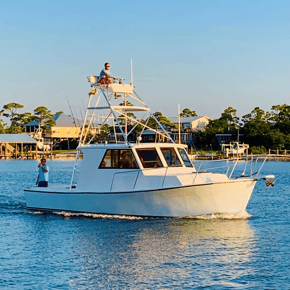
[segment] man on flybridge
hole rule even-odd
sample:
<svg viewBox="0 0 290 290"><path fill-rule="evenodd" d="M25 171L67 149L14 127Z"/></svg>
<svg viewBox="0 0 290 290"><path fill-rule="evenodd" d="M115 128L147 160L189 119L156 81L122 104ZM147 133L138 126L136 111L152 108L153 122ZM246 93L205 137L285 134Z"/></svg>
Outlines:
<svg viewBox="0 0 290 290"><path fill-rule="evenodd" d="M112 79L116 79L116 78L112 76L109 70L110 68L110 63L106 62L108 63L105 63L105 68L100 72L99 81L100 84L110 84L112 83Z"/></svg>
<svg viewBox="0 0 290 290"><path fill-rule="evenodd" d="M90 83L91 82L93 84L92 86L97 84L98 83L107 87L108 87L108 85L113 83L112 79L118 79L114 77L113 77L110 72L109 70L110 68L110 63L106 62L104 66L105 66L103 70L100 73L99 77L93 76L88 77ZM91 91L88 95L89 95L89 97L93 95L96 95L98 91L94 86Z"/></svg>

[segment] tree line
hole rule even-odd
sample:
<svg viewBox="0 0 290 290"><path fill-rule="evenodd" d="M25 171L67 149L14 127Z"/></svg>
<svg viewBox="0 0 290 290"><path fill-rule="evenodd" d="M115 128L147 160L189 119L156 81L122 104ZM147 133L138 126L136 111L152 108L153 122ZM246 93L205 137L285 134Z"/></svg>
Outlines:
<svg viewBox="0 0 290 290"><path fill-rule="evenodd" d="M19 113L18 111L24 107L24 105L17 103L12 102L7 104L3 106L3 108L0 112L0 116L8 118L10 122L10 126L7 125L1 117L0 120L0 134L17 134L25 132L25 125L33 121L37 121L42 129L47 133L54 124L55 126L55 122L53 118L55 115L63 113L63 111L56 112L54 115L48 108L44 106L40 106L35 109L32 114L31 112Z"/></svg>
<svg viewBox="0 0 290 290"><path fill-rule="evenodd" d="M266 111L256 106L251 112L241 117L241 119L236 116L237 110L231 107L225 109L220 118L210 121L203 131L197 132L196 137L196 145L198 148L211 146L214 149L219 150L219 145L215 134L230 133L236 138L240 135L243 141L253 147L260 148L261 153L266 153L266 150L271 149L290 150L290 106L286 104L281 105L273 105L270 111Z"/></svg>
<svg viewBox="0 0 290 290"><path fill-rule="evenodd" d="M211 148L217 150L221 149L216 134L224 134L228 133L232 134L233 139L237 139L239 135L243 141L253 147L260 147L262 151L267 149L283 149L290 150L290 106L286 104L281 105L273 105L270 111L266 111L256 106L250 113L245 115L241 118L237 117L237 110L231 107L225 109L220 118L212 120L209 123L204 129L196 133L195 144L196 148ZM48 132L55 123L53 116L63 113L63 110L53 114L46 106L38 106L32 113L28 112L22 113L18 112L25 106L17 103L7 103L0 112L0 133L3 134L7 133L14 134L25 132L25 125L33 121L37 121L44 131ZM169 119L160 112L155 112L154 114L158 121L167 129L176 129L176 125L172 123ZM180 114L181 117L188 117L197 116L196 112L186 108ZM146 125L157 129L158 125L154 119L150 118ZM107 136L111 128L106 123L101 134ZM10 121L10 127L5 123L2 117L7 117ZM140 128L137 126L135 132L139 132ZM131 118L136 118L133 113Z"/></svg>

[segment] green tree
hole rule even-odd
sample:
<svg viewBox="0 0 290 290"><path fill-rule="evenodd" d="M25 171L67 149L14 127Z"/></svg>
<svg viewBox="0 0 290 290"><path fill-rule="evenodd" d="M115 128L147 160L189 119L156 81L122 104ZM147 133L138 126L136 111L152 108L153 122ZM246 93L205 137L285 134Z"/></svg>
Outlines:
<svg viewBox="0 0 290 290"><path fill-rule="evenodd" d="M125 125L125 118L126 117L122 116L118 118L119 123L123 126ZM130 112L127 112L126 115L131 118L136 119L137 119L137 118L134 113ZM128 119L127 121L127 125L131 125L132 123L134 126L134 122L132 120ZM126 106L134 106L131 102L127 101L126 104ZM123 101L123 102L118 105L122 106L125 106L125 101Z"/></svg>
<svg viewBox="0 0 290 290"><path fill-rule="evenodd" d="M44 106L38 106L34 111L34 113L36 117L36 119L39 123L39 128L41 128L45 131L43 132L49 132L51 127L55 125L55 122L53 118L53 113L52 115L50 110L49 110Z"/></svg>
<svg viewBox="0 0 290 290"><path fill-rule="evenodd" d="M189 110L191 109L185 108L182 112L181 114L180 112L180 117L192 117L197 116L196 112L194 111Z"/></svg>
<svg viewBox="0 0 290 290"><path fill-rule="evenodd" d="M20 104L16 103L9 103L3 106L4 110L4 111L3 115L8 118L9 118L11 123L9 128L7 130L8 133L14 134L21 133L23 130L20 125L20 121L18 112L16 112L20 109L24 108L24 106Z"/></svg>
<svg viewBox="0 0 290 290"><path fill-rule="evenodd" d="M0 119L0 134L4 134L6 133L7 125L8 124L4 123L3 119ZM0 116L3 115L3 114L5 110L1 110L0 112Z"/></svg>
<svg viewBox="0 0 290 290"><path fill-rule="evenodd" d="M17 118L18 126L20 126L22 132L26 131L25 130L25 125L35 120L36 120L37 117L33 115L29 112L24 112L26 113L18 114Z"/></svg>
<svg viewBox="0 0 290 290"><path fill-rule="evenodd" d="M0 134L5 134L7 129L7 124L5 123L4 122L1 118L0 120Z"/></svg>
<svg viewBox="0 0 290 290"><path fill-rule="evenodd" d="M237 110L231 107L226 108L219 119L211 120L204 130L196 133L196 146L199 147L207 147L209 148L211 144L213 149L217 150L221 147L220 146L216 137L216 134L223 133L225 133L235 131L239 128L239 119L236 115Z"/></svg>
<svg viewBox="0 0 290 290"><path fill-rule="evenodd" d="M272 106L271 111L271 115L269 119L273 124L275 128L280 130L281 132L285 134L289 134L290 132L290 106L286 104L282 104L284 105L278 105Z"/></svg>
<svg viewBox="0 0 290 290"><path fill-rule="evenodd" d="M275 129L275 128L271 130L270 130L268 134L267 135L269 142L269 143L265 145L268 145L268 148L277 149L281 149L285 147L286 140L285 137L286 137L284 133L282 133L279 129Z"/></svg>
<svg viewBox="0 0 290 290"><path fill-rule="evenodd" d="M112 127L107 124L103 124L101 127L99 137L105 138L109 138L111 129L111 128Z"/></svg>
<svg viewBox="0 0 290 290"><path fill-rule="evenodd" d="M166 128L177 128L176 124L175 124L169 120L166 116L162 115L162 113L158 111L153 114L156 119ZM147 125L152 128L158 129L158 125L159 126L155 119L151 116L148 121L148 123Z"/></svg>
<svg viewBox="0 0 290 290"><path fill-rule="evenodd" d="M255 154L267 154L267 152L266 148L262 145L263 146L256 146L250 147L250 153Z"/></svg>
<svg viewBox="0 0 290 290"><path fill-rule="evenodd" d="M258 107L255 107L252 112L248 114L243 116L242 120L244 124L243 127L243 132L245 136L245 141L251 145L249 146L259 146L263 145L267 148L270 148L274 142L271 142L271 137L269 133L273 128L273 124L269 120L271 116L269 112L266 112Z"/></svg>
<svg viewBox="0 0 290 290"><path fill-rule="evenodd" d="M226 108L224 111L219 119L219 120L224 124L222 125L227 127L223 129L225 129L228 131L232 131L237 129L238 127L239 129L239 118L236 116L237 110L231 107Z"/></svg>
<svg viewBox="0 0 290 290"><path fill-rule="evenodd" d="M113 129L110 125L106 124L103 124L98 131L98 133L94 134L91 133L93 132L89 132L86 139L86 142L90 141L92 138L92 141L97 142L102 141L109 140L110 133Z"/></svg>

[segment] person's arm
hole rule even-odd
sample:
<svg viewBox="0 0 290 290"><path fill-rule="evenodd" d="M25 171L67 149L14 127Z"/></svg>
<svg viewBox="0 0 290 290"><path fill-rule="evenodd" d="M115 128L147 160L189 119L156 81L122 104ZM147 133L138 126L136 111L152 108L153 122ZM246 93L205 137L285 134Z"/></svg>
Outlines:
<svg viewBox="0 0 290 290"><path fill-rule="evenodd" d="M109 70L102 70L101 75L100 73L100 77L104 76L114 79L118 79L116 77L112 76Z"/></svg>
<svg viewBox="0 0 290 290"><path fill-rule="evenodd" d="M107 78L108 77L115 79L115 77L111 75L111 74L108 70L107 74Z"/></svg>
<svg viewBox="0 0 290 290"><path fill-rule="evenodd" d="M48 170L44 168L45 167L40 164L37 166L39 167L44 171L42 172L46 172L44 173L48 172Z"/></svg>

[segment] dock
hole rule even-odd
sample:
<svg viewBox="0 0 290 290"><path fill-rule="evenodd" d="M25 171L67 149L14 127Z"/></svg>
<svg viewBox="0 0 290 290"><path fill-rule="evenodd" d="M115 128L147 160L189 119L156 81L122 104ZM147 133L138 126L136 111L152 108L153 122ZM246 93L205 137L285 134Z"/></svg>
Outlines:
<svg viewBox="0 0 290 290"><path fill-rule="evenodd" d="M0 159L38 159L43 157L46 158L52 158L52 149L43 150L39 150L38 147L37 140L31 137L27 134L0 134Z"/></svg>

